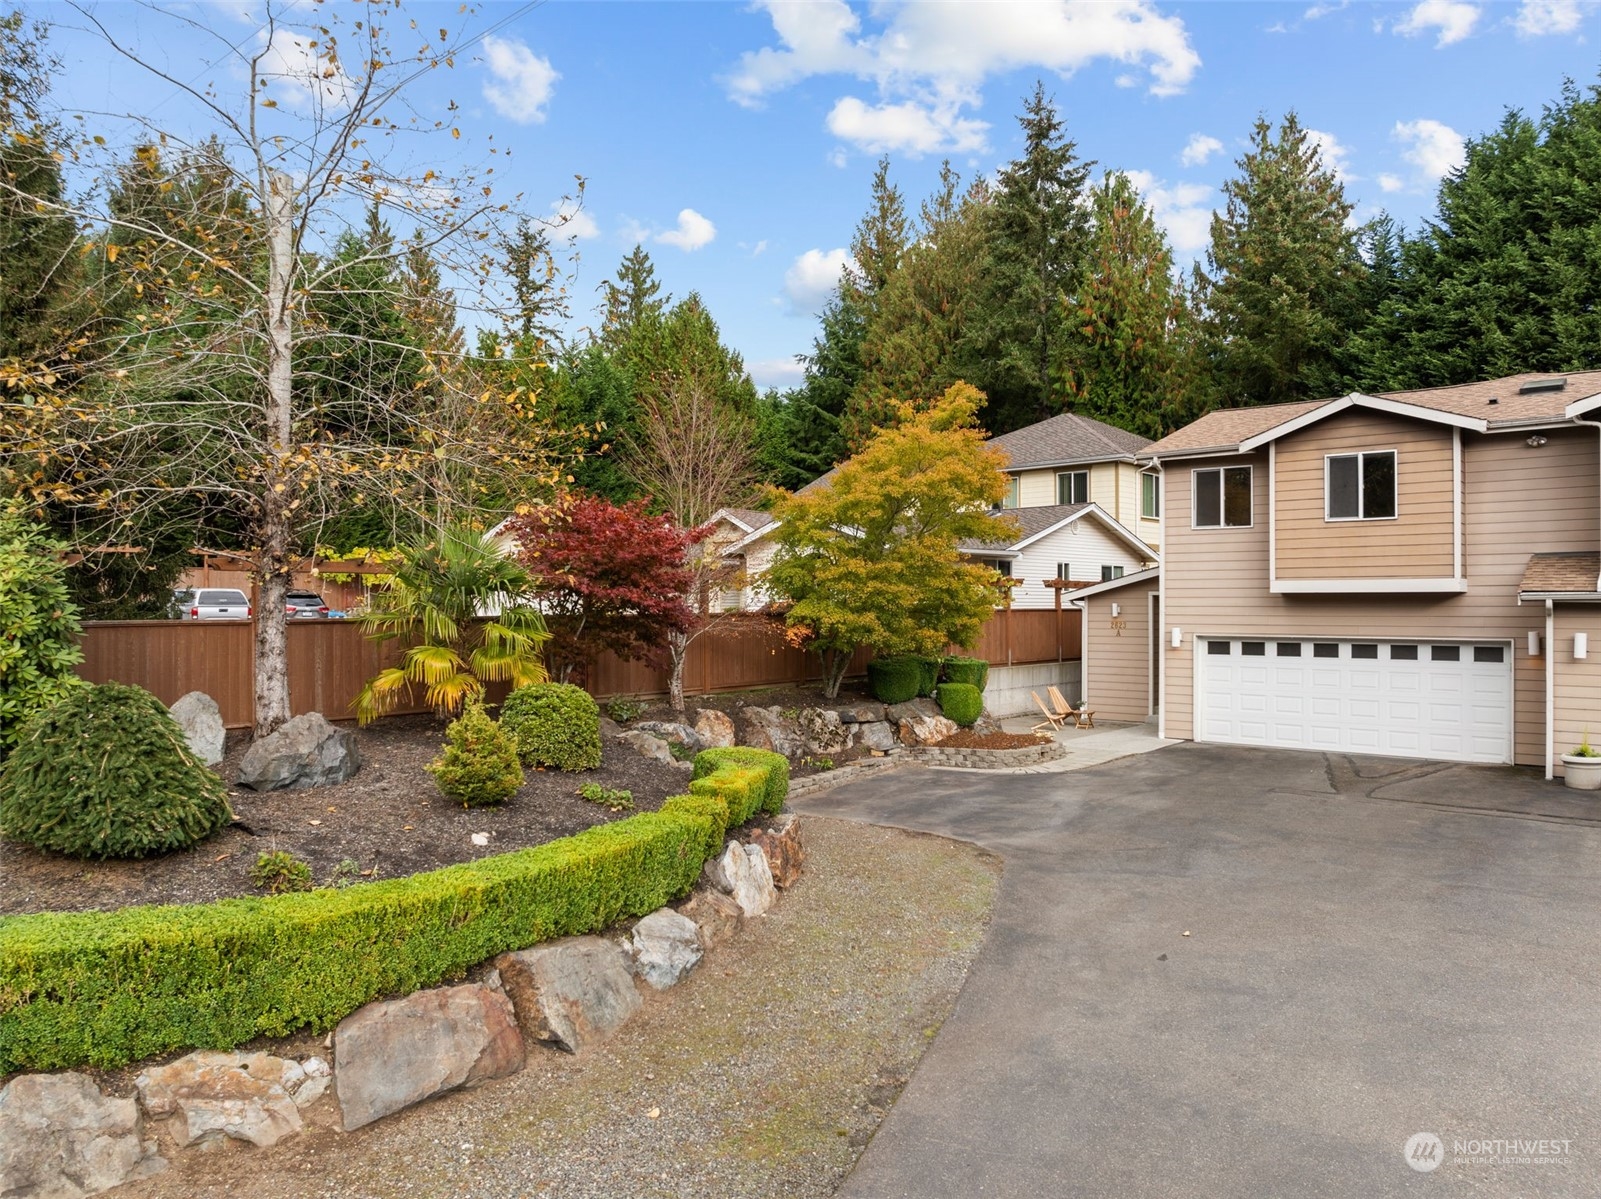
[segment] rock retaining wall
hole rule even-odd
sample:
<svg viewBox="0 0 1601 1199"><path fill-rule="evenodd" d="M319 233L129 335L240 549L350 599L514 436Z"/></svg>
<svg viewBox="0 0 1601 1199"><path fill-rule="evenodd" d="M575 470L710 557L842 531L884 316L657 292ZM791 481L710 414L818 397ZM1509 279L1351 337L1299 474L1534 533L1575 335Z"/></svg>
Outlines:
<svg viewBox="0 0 1601 1199"><path fill-rule="evenodd" d="M1053 740L1036 746L1007 749L964 748L929 746L908 749L906 753L914 760L925 765L983 769L1017 768L1059 759L1067 755L1064 747Z"/></svg>

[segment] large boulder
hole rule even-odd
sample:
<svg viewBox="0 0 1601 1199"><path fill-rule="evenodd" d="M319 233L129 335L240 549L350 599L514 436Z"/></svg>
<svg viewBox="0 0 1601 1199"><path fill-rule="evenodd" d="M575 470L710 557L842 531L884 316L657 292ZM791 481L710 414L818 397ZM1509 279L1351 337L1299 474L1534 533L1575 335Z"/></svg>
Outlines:
<svg viewBox="0 0 1601 1199"><path fill-rule="evenodd" d="M941 715L908 717L900 721L897 728L898 737L903 744L909 746L926 746L936 744L960 731L960 726L953 721Z"/></svg>
<svg viewBox="0 0 1601 1199"><path fill-rule="evenodd" d="M772 874L761 847L730 842L720 857L707 861L703 867L703 877L707 883L732 897L747 918L763 914L776 902L777 895Z"/></svg>
<svg viewBox="0 0 1601 1199"><path fill-rule="evenodd" d="M895 726L886 721L880 721L858 724L856 728L860 746L871 750L886 751L897 747L897 730Z"/></svg>
<svg viewBox="0 0 1601 1199"><path fill-rule="evenodd" d="M183 731L189 748L204 764L211 766L221 762L225 755L226 729L217 704L209 695L200 691L191 691L178 699L168 710Z"/></svg>
<svg viewBox="0 0 1601 1199"><path fill-rule="evenodd" d="M771 824L752 833L749 844L760 849L765 859L775 886L786 889L800 878L805 857L801 839L801 825L798 815L791 813L776 818Z"/></svg>
<svg viewBox="0 0 1601 1199"><path fill-rule="evenodd" d="M631 969L655 989L663 990L675 985L687 976L703 955L697 928L693 921L669 908L661 908L640 919L632 931L627 946Z"/></svg>
<svg viewBox="0 0 1601 1199"><path fill-rule="evenodd" d="M887 706L884 711L884 719L896 726L904 720L941 715L937 702L931 698L922 697Z"/></svg>
<svg viewBox="0 0 1601 1199"><path fill-rule="evenodd" d="M798 724L798 712L775 706L769 707L749 707L742 710L744 728L741 745L768 750L796 758L806 752L806 743Z"/></svg>
<svg viewBox="0 0 1601 1199"><path fill-rule="evenodd" d="M618 740L628 745L643 757L668 765L693 769L692 763L679 762L673 755L669 743L665 740L646 731L634 729L619 734Z"/></svg>
<svg viewBox="0 0 1601 1199"><path fill-rule="evenodd" d="M837 707L836 710L842 723L851 724L865 724L881 722L885 719L885 707L882 703L867 701Z"/></svg>
<svg viewBox="0 0 1601 1199"><path fill-rule="evenodd" d="M720 710L707 708L697 712L694 728L704 747L731 747L737 744L736 732L733 720Z"/></svg>
<svg viewBox="0 0 1601 1199"><path fill-rule="evenodd" d="M515 1073L525 1065L525 1050L512 1003L502 991L478 983L421 991L395 1001L370 1003L342 1021L334 1031L335 1087L346 1132L434 1096Z"/></svg>
<svg viewBox="0 0 1601 1199"><path fill-rule="evenodd" d="M135 1099L105 1096L90 1078L78 1072L54 1074L26 1074L14 1078L0 1090L0 1196L36 1199L81 1199L165 1169L166 1164L144 1140L141 1114Z"/></svg>
<svg viewBox="0 0 1601 1199"><path fill-rule="evenodd" d="M261 1053L201 1051L141 1073L136 1082L141 1104L149 1117L168 1121L166 1127L179 1148L229 1138L266 1148L302 1131L301 1109L321 1095L328 1085L327 1065L314 1058L312 1072L294 1060Z"/></svg>
<svg viewBox="0 0 1601 1199"><path fill-rule="evenodd" d="M634 723L633 728L655 736L671 744L697 751L702 747L701 739L695 729L681 722L659 721L639 721Z"/></svg>
<svg viewBox="0 0 1601 1199"><path fill-rule="evenodd" d="M696 886L690 897L678 906L680 914L693 921L697 929L700 945L703 950L710 950L728 940L738 929L743 920L743 912L732 897L708 885Z"/></svg>
<svg viewBox="0 0 1601 1199"><path fill-rule="evenodd" d="M253 743L244 756L237 781L239 785L262 791L290 788L305 788L340 783L352 777L360 768L360 758L355 733L331 725L320 713L308 713L289 720L275 732Z"/></svg>
<svg viewBox="0 0 1601 1199"><path fill-rule="evenodd" d="M801 709L797 717L797 725L807 751L813 754L830 754L842 752L850 747L853 737L854 726L843 723L840 714L832 710L820 708Z"/></svg>
<svg viewBox="0 0 1601 1199"><path fill-rule="evenodd" d="M501 955L495 962L503 986L513 1002L519 1024L527 1036L574 1053L605 1040L641 1009L642 1002L621 950L615 944L591 935L551 941L526 950Z"/></svg>

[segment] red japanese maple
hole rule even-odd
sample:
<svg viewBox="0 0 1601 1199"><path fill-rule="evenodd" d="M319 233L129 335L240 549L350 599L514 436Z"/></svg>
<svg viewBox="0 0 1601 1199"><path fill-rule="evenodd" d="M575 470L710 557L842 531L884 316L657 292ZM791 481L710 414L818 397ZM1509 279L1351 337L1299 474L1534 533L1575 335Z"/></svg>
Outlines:
<svg viewBox="0 0 1601 1199"><path fill-rule="evenodd" d="M666 653L669 634L689 632L698 618L688 599L697 577L689 562L691 548L706 536L709 529L684 530L669 517L649 514L642 500L619 506L599 497L576 492L560 505L516 518L508 528L518 545L518 558L537 579L535 594L552 636L544 650L552 676L564 681L580 681L595 658L607 650L624 659L660 660Z"/></svg>

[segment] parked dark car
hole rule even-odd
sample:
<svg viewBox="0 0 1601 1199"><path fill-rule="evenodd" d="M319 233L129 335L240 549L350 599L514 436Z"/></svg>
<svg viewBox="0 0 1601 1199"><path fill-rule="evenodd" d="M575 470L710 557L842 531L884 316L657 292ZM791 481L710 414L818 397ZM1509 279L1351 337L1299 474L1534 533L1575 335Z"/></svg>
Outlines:
<svg viewBox="0 0 1601 1199"><path fill-rule="evenodd" d="M251 617L252 611L249 599L242 590L221 588L198 588L187 592L187 598L180 599L181 592L175 592L174 600L179 606L179 618L186 620L243 620Z"/></svg>
<svg viewBox="0 0 1601 1199"><path fill-rule="evenodd" d="M286 601L286 616L290 619L325 619L329 617L330 609L320 595L307 591L289 591Z"/></svg>

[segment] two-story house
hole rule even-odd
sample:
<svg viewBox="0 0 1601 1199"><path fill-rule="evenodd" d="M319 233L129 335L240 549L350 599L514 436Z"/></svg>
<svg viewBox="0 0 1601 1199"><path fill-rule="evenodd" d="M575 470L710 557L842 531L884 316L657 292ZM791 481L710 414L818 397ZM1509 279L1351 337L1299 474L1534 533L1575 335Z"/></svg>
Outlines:
<svg viewBox="0 0 1601 1199"><path fill-rule="evenodd" d="M1164 735L1203 741L1495 763L1517 762L1558 772L1558 757L1592 730L1601 737L1601 643L1591 658L1587 636L1601 611L1601 371L1558 377L1523 375L1470 385L1214 412L1148 447L1143 457L1162 478L1162 569L1089 589L1079 595L1086 612L1085 686L1105 714L1108 695L1125 695L1134 718L1158 709Z"/></svg>

